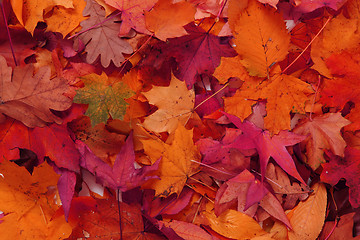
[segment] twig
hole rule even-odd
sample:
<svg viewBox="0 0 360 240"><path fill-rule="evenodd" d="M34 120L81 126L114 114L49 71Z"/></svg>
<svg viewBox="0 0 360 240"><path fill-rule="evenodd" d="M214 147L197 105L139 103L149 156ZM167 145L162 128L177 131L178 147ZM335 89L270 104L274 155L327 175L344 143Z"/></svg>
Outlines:
<svg viewBox="0 0 360 240"><path fill-rule="evenodd" d="M8 37L9 41L12 54L15 65L18 66L17 60L16 59L14 50L12 40L9 29L7 21L5 14L4 5L3 7L2 1L0 4L1 6L3 18L4 19L4 23L6 27Z"/></svg>

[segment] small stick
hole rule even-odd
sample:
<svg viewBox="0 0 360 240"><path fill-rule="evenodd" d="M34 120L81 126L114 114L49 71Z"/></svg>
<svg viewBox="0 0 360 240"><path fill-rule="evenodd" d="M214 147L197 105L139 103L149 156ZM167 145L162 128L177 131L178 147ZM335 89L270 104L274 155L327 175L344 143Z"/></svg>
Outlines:
<svg viewBox="0 0 360 240"><path fill-rule="evenodd" d="M3 17L6 28L9 41L12 54L15 65L18 66L17 60L16 59L14 50L12 40L9 29L7 21L5 14L4 6L3 5L1 1L0 3Z"/></svg>

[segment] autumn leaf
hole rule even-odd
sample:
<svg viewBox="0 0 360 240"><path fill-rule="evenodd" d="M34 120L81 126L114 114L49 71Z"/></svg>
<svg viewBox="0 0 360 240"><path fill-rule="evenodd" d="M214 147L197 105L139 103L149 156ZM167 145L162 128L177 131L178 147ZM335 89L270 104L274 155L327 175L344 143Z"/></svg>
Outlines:
<svg viewBox="0 0 360 240"><path fill-rule="evenodd" d="M82 77L82 81L84 82L85 86L84 88L77 90L77 94L74 98L74 103L90 104L85 114L90 117L92 126L94 126L102 122L106 124L106 122L110 116L114 119L122 119L125 114L127 103L125 102L125 98L129 98L133 94L131 90L121 81L111 84L105 72L100 75L94 73L86 76Z"/></svg>
<svg viewBox="0 0 360 240"><path fill-rule="evenodd" d="M44 157L48 157L59 167L68 169L72 171L79 172L79 153L75 147L74 142L69 135L66 125L60 125L54 124L42 128L38 127L32 129L28 128L16 120L9 119L0 125L0 152L2 153L2 157L8 160L16 159L18 156L18 148L25 148L34 152L40 161L44 161Z"/></svg>
<svg viewBox="0 0 360 240"><path fill-rule="evenodd" d="M83 11L86 5L86 0L77 0L72 2L73 4L73 8L67 8L60 5L54 7L51 17L45 17L45 21L47 25L47 31L57 32L61 33L63 37L67 36L70 33L77 28L82 21L86 19L82 14Z"/></svg>
<svg viewBox="0 0 360 240"><path fill-rule="evenodd" d="M117 9L121 12L121 17L122 23L119 30L119 35L122 36L127 35L132 28L140 33L144 33L149 34L150 32L146 29L144 12L150 10L155 4L158 0L149 0L145 1L137 0L127 0L123 1L117 0L104 0L107 4Z"/></svg>
<svg viewBox="0 0 360 240"><path fill-rule="evenodd" d="M154 176L146 176L153 172L158 168L159 162L154 163L152 166L145 166L139 169L135 169L134 162L135 164L135 155L133 147L133 138L131 133L123 146L117 156L113 167L112 167L93 154L89 148L85 144L80 141L76 142L78 150L81 154L80 165L89 171L96 176L97 180L103 185L108 187L122 191L126 191L134 188L141 185L145 182L150 179L155 178Z"/></svg>
<svg viewBox="0 0 360 240"><path fill-rule="evenodd" d="M325 219L325 214L327 203L327 194L325 186L321 183L316 183L312 188L314 192L309 197L306 201L301 202L293 209L287 214L291 224L293 228L288 233L289 240L295 240L300 239L307 240L316 239L320 233Z"/></svg>
<svg viewBox="0 0 360 240"><path fill-rule="evenodd" d="M171 144L164 143L159 140L141 140L144 146L145 154L149 156L153 162L160 159L159 169L154 173L160 177L160 179L154 179L149 181L143 185L143 188L151 188L156 190L156 196L162 196L166 197L174 193L180 194L188 178L199 171L199 162L201 158L200 154L192 139L194 131L185 129L180 123L174 133L174 138Z"/></svg>
<svg viewBox="0 0 360 240"><path fill-rule="evenodd" d="M175 221L167 222L161 222L163 225L172 229L176 232L176 234L186 240L213 240L214 238L204 230L198 226L197 225L185 222L174 220Z"/></svg>
<svg viewBox="0 0 360 240"><path fill-rule="evenodd" d="M0 92L0 96L2 103L0 107L0 116L4 117L3 114L23 122L27 127L42 127L49 123L55 122L59 124L63 121L49 110L63 111L69 108L72 102L69 98L63 95L69 88L65 80L61 78L54 78L50 79L50 69L48 66L40 68L37 73L33 74L34 69L33 65L27 65L24 67L15 67L13 72L7 65L4 57L0 56Z"/></svg>
<svg viewBox="0 0 360 240"><path fill-rule="evenodd" d="M187 34L183 26L194 20L195 10L191 3L185 2L180 2L173 4L168 1L164 0L162 1L158 1L154 7L149 13L145 12L145 16L146 24L147 28L154 33L156 37L165 42L167 38L180 37Z"/></svg>
<svg viewBox="0 0 360 240"><path fill-rule="evenodd" d="M43 16L44 14L43 12L51 9L56 6L62 6L65 8L73 8L73 0L43 0L45 1L39 0L28 1L16 0L10 1L15 14L20 23L24 26L26 30L32 34L34 33L34 30L38 23L39 22L43 22L44 20Z"/></svg>
<svg viewBox="0 0 360 240"><path fill-rule="evenodd" d="M193 24L185 25L185 29L189 35L183 36L178 38L170 39L167 48L169 56L175 57L178 64L178 67L174 73L176 77L186 82L187 88L190 89L196 81L196 76L205 73L212 74L217 66L219 65L221 57L234 57L236 54L227 42L222 42L220 38L207 32L201 28L196 28Z"/></svg>
<svg viewBox="0 0 360 240"><path fill-rule="evenodd" d="M311 167L315 170L323 163L326 161L323 156L325 149L331 149L335 154L340 156L344 156L344 152L346 144L340 133L341 128L349 124L351 122L346 119L342 117L340 113L327 113L326 115L314 117L311 121L307 119L304 121L293 130L294 133L305 136L308 135L309 139L301 143L302 146L306 148L306 157L305 162Z"/></svg>
<svg viewBox="0 0 360 240"><path fill-rule="evenodd" d="M290 36L286 30L285 24L280 14L274 11L275 9L264 6L257 1L251 0L247 8L241 14L238 19L234 20L235 24L233 32L235 38L234 42L236 46L236 50L242 58L241 62L247 69L252 76L267 77L271 69L274 64L284 59L287 54L290 40Z"/></svg>
<svg viewBox="0 0 360 240"><path fill-rule="evenodd" d="M334 221L329 221L325 222L323 229L319 237L320 240L324 240L329 236L331 236L327 239L332 240L349 240L351 239L356 240L360 239L360 236L353 237L352 231L354 223L354 217L355 213L350 213L343 215L340 217L340 221L338 223ZM333 226L336 226L333 232L332 229L335 227Z"/></svg>
<svg viewBox="0 0 360 240"><path fill-rule="evenodd" d="M327 150L326 154L329 158L329 162L323 164L323 171L321 175L321 180L332 185L336 185L341 178L346 178L346 185L350 188L349 193L349 200L352 206L355 208L359 207L360 205L359 179L357 176L359 173L359 165L358 161L360 154L360 150L355 148L347 147L345 150L345 154L344 158L335 155L331 152ZM341 171L338 170L341 169Z"/></svg>
<svg viewBox="0 0 360 240"><path fill-rule="evenodd" d="M39 167L35 168L32 176L28 173L26 169L18 166L14 163L7 161L3 161L0 165L0 171L3 177L0 178L0 199L1 211L5 212L5 217L1 218L2 222L0 228L2 239L29 239L33 238L40 239L63 239L71 234L71 226L65 222L65 218L52 218L59 206L55 204L54 196L56 189L56 184L58 180L58 176L47 163L43 163ZM51 185L55 190L51 191Z"/></svg>
<svg viewBox="0 0 360 240"><path fill-rule="evenodd" d="M224 113L235 126L242 130L243 134L236 138L233 143L228 146L241 149L250 149L254 148L258 151L260 164L261 173L265 174L267 165L270 157L271 156L286 172L294 177L304 184L305 183L299 174L297 170L294 162L291 156L285 147L286 146L290 146L300 142L306 138L300 135L297 135L291 132L283 131L278 134L271 137L268 131L264 131L258 128L250 122L247 121L241 122L240 119L230 114ZM264 175L262 175L262 180L264 179Z"/></svg>
<svg viewBox="0 0 360 240"><path fill-rule="evenodd" d="M194 100L195 95L193 90L188 90L184 82L180 81L176 77L172 75L169 87L152 86L154 87L148 92L143 92L143 95L148 99L149 103L154 105L158 107L157 111L149 116L145 118L143 125L148 129L155 132L162 132L166 131L172 133L177 127L179 123L185 125L191 116L194 105L195 99Z"/></svg>
<svg viewBox="0 0 360 240"><path fill-rule="evenodd" d="M125 59L123 54L131 54L133 50L130 44L123 39L117 36L118 34L119 24L115 21L120 21L120 17L116 16L109 20L105 21L105 11L93 0L88 0L85 8L83 12L83 16L89 16L89 18L81 22L81 27L86 31L80 34L77 38L73 48L79 50L82 45L86 45L85 50L87 53L86 59L88 63L92 64L100 57L100 62L105 67L109 67L111 60L118 68Z"/></svg>

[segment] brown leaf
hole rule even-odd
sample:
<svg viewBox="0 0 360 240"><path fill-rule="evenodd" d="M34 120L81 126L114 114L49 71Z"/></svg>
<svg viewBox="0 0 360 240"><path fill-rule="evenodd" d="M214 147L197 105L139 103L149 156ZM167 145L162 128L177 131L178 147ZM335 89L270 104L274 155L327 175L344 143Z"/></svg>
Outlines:
<svg viewBox="0 0 360 240"><path fill-rule="evenodd" d="M9 116L22 122L29 127L42 127L49 123L55 122L59 124L63 121L49 110L51 109L61 111L68 109L72 105L72 100L62 94L68 90L68 86L65 79L61 78L56 78L50 79L51 70L48 66L41 67L35 75L33 73L34 69L33 65L29 64L24 67L15 67L13 73L10 67L7 66L5 58L0 55L0 98L2 103L0 106L0 119L3 114Z"/></svg>

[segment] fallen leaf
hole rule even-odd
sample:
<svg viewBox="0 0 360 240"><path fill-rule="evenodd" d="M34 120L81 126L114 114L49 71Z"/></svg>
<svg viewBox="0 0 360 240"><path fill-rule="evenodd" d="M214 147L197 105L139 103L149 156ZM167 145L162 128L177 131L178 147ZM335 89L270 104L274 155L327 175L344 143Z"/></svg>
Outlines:
<svg viewBox="0 0 360 240"><path fill-rule="evenodd" d="M176 234L183 238L185 240L213 240L217 239L209 234L204 230L198 226L194 224L175 220L174 220L170 222L161 222L161 224L174 230Z"/></svg>
<svg viewBox="0 0 360 240"><path fill-rule="evenodd" d="M60 124L63 121L49 110L63 111L69 108L72 103L71 99L63 95L69 88L64 78L54 78L50 79L50 67L46 66L39 69L35 75L33 73L34 69L33 65L30 64L23 67L15 67L13 72L9 66L7 66L5 58L0 55L0 92L1 92L0 96L2 103L0 107L0 116L3 114L23 122L27 127L44 127L47 123L51 123L55 122Z"/></svg>
<svg viewBox="0 0 360 240"><path fill-rule="evenodd" d="M269 159L271 157L289 174L298 179L301 183L305 184L303 180L299 174L297 170L294 162L291 156L285 147L286 146L291 146L304 140L305 136L298 135L287 131L282 131L277 135L271 137L269 132L258 128L250 122L246 121L243 122L238 118L230 114L224 113L235 126L242 130L243 134L236 138L234 142L228 146L241 149L249 149L256 148L259 155L260 167L263 181L264 177Z"/></svg>
<svg viewBox="0 0 360 240"><path fill-rule="evenodd" d="M150 12L145 12L145 16L146 24L147 28L154 33L156 37L165 42L167 38L180 37L187 34L183 26L194 20L195 9L191 3L185 1L181 2L173 3L166 0L159 0Z"/></svg>
<svg viewBox="0 0 360 240"><path fill-rule="evenodd" d="M246 10L241 13L238 19L232 21L236 23L233 29L234 41L236 50L242 58L241 62L252 76L267 77L271 69L274 64L284 59L287 54L290 41L290 36L286 29L285 24L280 13L278 13L272 8L264 6L255 0L251 0Z"/></svg>
<svg viewBox="0 0 360 240"><path fill-rule="evenodd" d="M133 50L130 44L123 39L117 36L118 34L119 25L116 21L120 21L120 17L117 16L105 22L105 12L100 5L99 5L93 0L88 0L85 8L83 12L83 16L89 16L89 18L81 22L81 26L86 32L80 34L76 39L74 45L74 49L80 49L81 44L86 45L85 50L87 53L86 59L88 63L92 64L100 57L100 61L103 67L109 67L111 60L116 67L120 67L121 63L125 60L123 54L131 54Z"/></svg>
<svg viewBox="0 0 360 240"><path fill-rule="evenodd" d="M139 0L124 0L126 1L120 0L104 0L107 4L117 9L121 12L121 17L122 23L120 29L119 35L122 36L127 35L132 28L137 31L141 33L150 34L150 33L146 28L145 19L144 15L145 11L149 11L155 4L158 0L149 0L145 1Z"/></svg>
<svg viewBox="0 0 360 240"><path fill-rule="evenodd" d="M219 65L221 57L233 57L237 54L230 46L227 41L223 42L220 38L207 32L201 28L197 27L192 24L187 24L185 29L189 35L184 36L177 38L169 39L169 43L167 47L170 56L175 57L178 67L174 73L176 77L186 82L187 88L191 89L196 80L196 76L205 73L210 74L214 72L215 68Z"/></svg>
<svg viewBox="0 0 360 240"><path fill-rule="evenodd" d="M82 14L83 11L86 5L86 0L77 0L72 2L73 4L73 8L67 8L60 5L54 7L53 11L51 16L45 17L45 21L47 25L47 31L60 32L64 38L70 33L77 27L79 26L80 22L86 19Z"/></svg>
<svg viewBox="0 0 360 240"><path fill-rule="evenodd" d="M0 165L0 171L3 177L0 177L0 200L1 210L6 216L0 219L3 221L0 225L0 229L2 238L7 240L14 239L63 239L70 235L72 229L70 225L66 223L64 218L52 218L59 206L55 204L54 196L56 189L56 183L59 177L46 162L35 168L32 176L28 173L26 169L15 164L5 160Z"/></svg>
<svg viewBox="0 0 360 240"><path fill-rule="evenodd" d="M166 144L159 140L141 140L144 146L145 154L149 156L154 161L161 158L158 170L154 173L160 177L160 179L153 179L149 181L142 186L144 188L156 189L156 196L161 197L166 197L174 193L180 194L188 178L199 171L199 164L201 156L193 142L193 130L187 130L180 123L174 133L174 138L171 144Z"/></svg>
<svg viewBox="0 0 360 240"><path fill-rule="evenodd" d="M91 151L83 142L79 141L76 142L77 147L81 155L80 162L81 166L89 171L96 176L98 182L105 186L115 189L117 189L123 192L132 189L141 185L148 180L154 178L154 176L146 176L154 171L159 167L159 162L154 163L152 166L145 166L136 170L134 165L135 161L135 155L133 147L133 138L131 133L117 156L114 165L112 167L93 154Z"/></svg>
<svg viewBox="0 0 360 240"><path fill-rule="evenodd" d="M100 75L93 73L80 78L85 83L85 87L81 89L77 90L76 96L75 96L73 101L76 103L89 104L89 106L85 114L90 117L92 126L94 126L102 122L106 123L110 115L114 119L122 119L125 114L127 104L124 98L128 98L134 94L123 82L119 81L115 83L111 84L105 72Z"/></svg>
<svg viewBox="0 0 360 240"><path fill-rule="evenodd" d="M312 240L317 238L320 233L324 223L327 203L327 192L325 186L321 183L316 183L312 188L314 192L312 193L306 201L301 202L293 209L288 214L289 219L292 226L292 230L288 230L288 234L289 240Z"/></svg>
<svg viewBox="0 0 360 240"><path fill-rule="evenodd" d="M333 153L340 156L344 156L344 152L346 144L340 133L341 128L351 123L349 121L342 117L340 113L328 113L321 116L316 116L311 120L307 119L295 127L293 131L294 133L305 136L308 135L308 139L300 143L302 147L306 149L306 157L305 162L315 171L321 164L325 162L323 155L325 149L331 149Z"/></svg>
<svg viewBox="0 0 360 240"><path fill-rule="evenodd" d="M355 213L349 213L340 217L340 222L330 221L325 222L323 229L318 239L321 240L326 240L324 239L333 240L356 240L360 239L360 236L353 237L353 231L354 221L353 216L354 218ZM333 231L332 232L333 227L334 229ZM335 229L334 227L336 225Z"/></svg>
<svg viewBox="0 0 360 240"><path fill-rule="evenodd" d="M179 123L185 125L191 116L194 105L195 99L195 95L193 90L188 90L184 82L180 81L176 77L172 75L169 87L152 86L154 87L148 92L143 92L143 95L148 99L149 103L154 105L158 107L158 110L146 118L143 124L145 128L155 132L166 132L172 133L177 127Z"/></svg>
<svg viewBox="0 0 360 240"><path fill-rule="evenodd" d="M55 6L62 6L65 8L73 8L73 0L36 0L30 1L14 0L10 0L11 4L15 14L21 25L23 25L27 31L33 34L34 30L38 23L44 21L43 14L44 11L51 9Z"/></svg>
<svg viewBox="0 0 360 240"><path fill-rule="evenodd" d="M352 206L356 208L360 206L360 197L359 186L360 184L358 176L359 172L359 162L360 150L355 148L347 147L345 150L345 156L344 158L334 155L331 151L326 151L326 155L330 158L329 162L323 164L323 170L321 176L321 180L332 185L336 185L341 178L346 178L346 185L350 187L349 194L349 200Z"/></svg>

